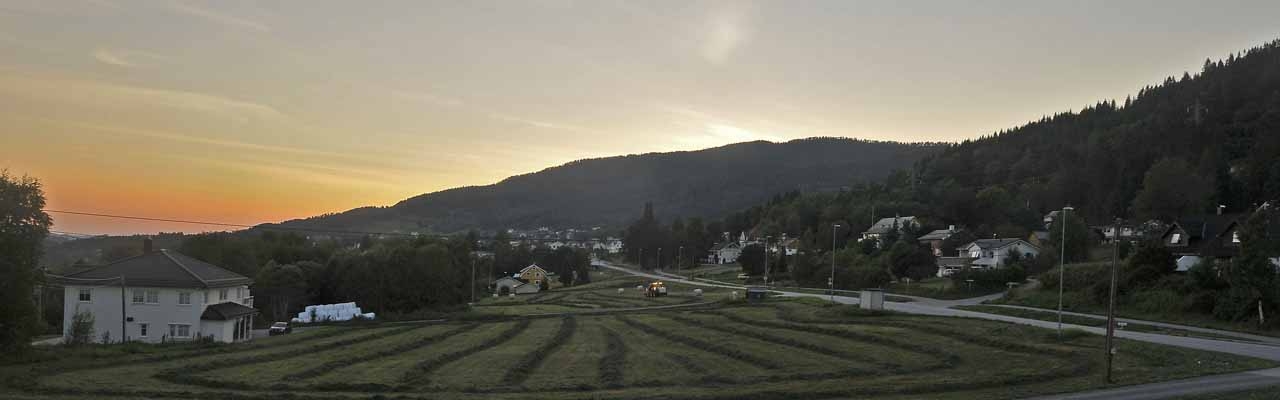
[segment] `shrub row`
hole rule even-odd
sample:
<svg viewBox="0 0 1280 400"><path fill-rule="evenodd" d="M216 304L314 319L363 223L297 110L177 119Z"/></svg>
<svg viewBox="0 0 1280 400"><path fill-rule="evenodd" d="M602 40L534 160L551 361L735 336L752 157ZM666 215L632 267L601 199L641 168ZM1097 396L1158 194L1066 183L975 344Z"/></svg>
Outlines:
<svg viewBox="0 0 1280 400"><path fill-rule="evenodd" d="M322 375L334 369L374 360L418 349L438 342L447 338L479 328L479 324L467 324L437 335L423 337L413 341L371 353L331 361L285 376L282 380L301 380Z"/></svg>
<svg viewBox="0 0 1280 400"><path fill-rule="evenodd" d="M404 383L409 384L427 380L427 375L439 368L449 363L490 348L497 346L510 340L517 336L527 329L531 325L531 320L523 320L493 338L474 346L440 356L436 358L424 360L414 366L401 377L400 381Z"/></svg>
<svg viewBox="0 0 1280 400"><path fill-rule="evenodd" d="M619 314L616 319L630 326L643 332L707 352L721 355L738 360L761 366L767 369L779 369L783 367L779 362L756 356L745 351L734 348L718 345L702 340L669 332L637 321Z"/></svg>
<svg viewBox="0 0 1280 400"><path fill-rule="evenodd" d="M563 318L559 328L554 337L547 341L533 351L528 353L518 362L508 368L503 379L504 385L511 386L518 386L528 379L529 375L543 363L547 357L570 340L576 331L578 325L577 319L572 316Z"/></svg>
<svg viewBox="0 0 1280 400"><path fill-rule="evenodd" d="M599 379L606 388L621 388L624 384L624 375L626 360L628 349L621 336L612 330L605 328L601 328L604 330L605 342L605 351L599 363Z"/></svg>

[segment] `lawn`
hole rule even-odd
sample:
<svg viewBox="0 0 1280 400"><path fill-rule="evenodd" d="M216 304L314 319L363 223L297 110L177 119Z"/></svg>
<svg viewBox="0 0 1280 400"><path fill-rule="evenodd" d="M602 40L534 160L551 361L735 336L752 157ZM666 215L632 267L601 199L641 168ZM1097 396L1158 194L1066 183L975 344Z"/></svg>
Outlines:
<svg viewBox="0 0 1280 400"><path fill-rule="evenodd" d="M870 312L811 299L775 299L757 304L729 301L687 309L571 314L364 326L327 326L238 345L211 345L40 347L21 359L7 358L0 365L0 397L47 398L111 398L362 399L378 397L416 399L643 398L647 399L826 398L834 397L1004 399L1098 388L1102 338L1094 335L1072 335L1060 342L1050 330L988 321ZM1270 367L1275 363L1243 357L1124 341L1127 351L1116 358L1117 384L1133 384ZM609 287L565 291L547 303L608 300L620 305L642 304L643 297L608 298ZM544 306L527 303L485 306L489 308Z"/></svg>
<svg viewBox="0 0 1280 400"><path fill-rule="evenodd" d="M1120 303L1117 313L1119 317L1133 319L1170 323L1207 328L1242 332L1267 336L1280 337L1280 329L1261 329L1256 325L1248 323L1237 323L1219 320L1205 314L1173 312L1142 312ZM996 303L1049 309L1057 307L1058 297L1056 290L1032 289L1030 290L1014 290L1014 296L997 300ZM1104 314L1107 306L1094 304L1085 293L1077 290L1067 290L1063 296L1063 308L1067 311L1095 314Z"/></svg>
<svg viewBox="0 0 1280 400"><path fill-rule="evenodd" d="M930 278L919 282L906 283L902 282L891 282L885 289L886 293L923 297L944 300L955 300L982 296L1000 292L1003 290L983 290L979 288L970 289L962 287L957 288L949 278Z"/></svg>
<svg viewBox="0 0 1280 400"><path fill-rule="evenodd" d="M986 313L1055 322L1058 320L1056 312L1010 308L988 305L970 305L968 306L958 306L953 308ZM1176 336L1202 337L1203 338L1218 339L1241 340L1240 338L1169 328L1144 324L1129 323L1119 329L1138 332L1153 333ZM1096 327L1106 327L1106 321L1102 319L1063 314L1062 323L1067 324Z"/></svg>

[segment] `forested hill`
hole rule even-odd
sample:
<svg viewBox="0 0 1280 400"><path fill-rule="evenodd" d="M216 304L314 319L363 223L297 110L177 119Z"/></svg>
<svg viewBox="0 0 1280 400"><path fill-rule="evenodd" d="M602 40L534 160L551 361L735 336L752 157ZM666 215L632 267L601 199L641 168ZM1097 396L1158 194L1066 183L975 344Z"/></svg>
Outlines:
<svg viewBox="0 0 1280 400"><path fill-rule="evenodd" d="M834 190L857 183L884 179L891 170L909 168L913 163L945 146L934 144L908 144L836 138L811 138L778 143L760 141L734 144L705 150L647 154L580 160L528 174L511 177L492 185L456 188L409 198L393 206L359 208L342 213L284 222L285 226L297 228L391 232L453 232L469 229L490 229L510 227L554 227L621 226L635 218L645 202L652 202L663 218L699 216L716 217L763 202L781 192Z"/></svg>
<svg viewBox="0 0 1280 400"><path fill-rule="evenodd" d="M1223 59L1206 61L1199 73L1166 78L1160 85L1146 87L1130 99L1104 101L1076 113L1063 113L984 138L953 146L927 160L919 176L926 185L969 189L996 186L1012 190L1037 212L1072 205L1094 219L1107 220L1115 216L1168 219L1182 213L1207 212L1220 203L1232 211L1243 210L1255 203L1280 198L1280 40ZM1143 194L1144 180L1150 187Z"/></svg>
<svg viewBox="0 0 1280 400"><path fill-rule="evenodd" d="M1022 237L1040 225L1043 214L1069 204L1092 223L1106 223L1117 217L1140 221L1214 212L1216 205L1226 205L1226 212L1240 212L1263 202L1280 199L1280 41L1276 41L1218 60L1206 60L1201 71L1168 78L1121 101L1105 100L1077 112L1065 112L995 134L949 146L921 160L910 173L896 174L881 183L858 186L846 193L786 197L730 215L724 222L728 231L755 230L762 234L802 234L814 246L829 246L831 224L839 223L853 228L849 235L861 231L878 217L909 214L923 218L929 228L963 225L979 236Z"/></svg>

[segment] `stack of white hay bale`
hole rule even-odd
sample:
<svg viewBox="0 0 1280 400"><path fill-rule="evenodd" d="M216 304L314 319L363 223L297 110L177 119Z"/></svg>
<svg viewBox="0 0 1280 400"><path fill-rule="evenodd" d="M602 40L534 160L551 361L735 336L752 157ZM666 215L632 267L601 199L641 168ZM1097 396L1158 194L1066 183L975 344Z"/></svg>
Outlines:
<svg viewBox="0 0 1280 400"><path fill-rule="evenodd" d="M347 321L354 318L375 319L375 313L363 313L361 309L353 302L347 303L316 305L310 305L305 307L303 312L299 313L293 322L307 323L330 321Z"/></svg>

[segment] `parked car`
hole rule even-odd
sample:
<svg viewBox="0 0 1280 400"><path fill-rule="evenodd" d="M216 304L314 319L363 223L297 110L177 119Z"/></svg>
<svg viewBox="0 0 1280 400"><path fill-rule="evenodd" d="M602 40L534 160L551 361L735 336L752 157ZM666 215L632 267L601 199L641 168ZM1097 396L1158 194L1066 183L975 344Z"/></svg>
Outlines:
<svg viewBox="0 0 1280 400"><path fill-rule="evenodd" d="M273 336L287 334L291 333L292 329L288 322L276 322L272 324L268 331L269 336Z"/></svg>

